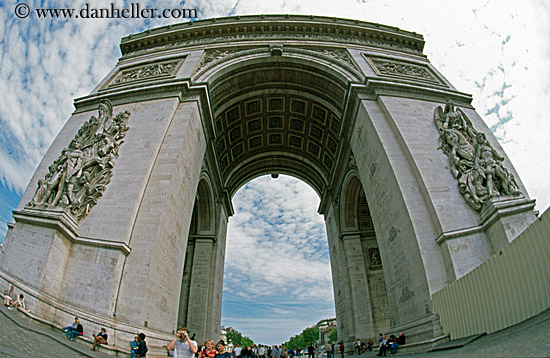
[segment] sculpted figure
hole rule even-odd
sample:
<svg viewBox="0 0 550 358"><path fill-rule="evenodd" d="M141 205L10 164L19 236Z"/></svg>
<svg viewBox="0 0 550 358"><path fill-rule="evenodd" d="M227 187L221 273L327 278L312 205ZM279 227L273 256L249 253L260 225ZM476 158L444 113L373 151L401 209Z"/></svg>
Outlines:
<svg viewBox="0 0 550 358"><path fill-rule="evenodd" d="M100 135L108 130L111 125L112 121L112 117L113 111L112 104L108 101L102 101L98 107L98 112L99 116L96 120L99 122L99 126L98 126L95 134Z"/></svg>
<svg viewBox="0 0 550 358"><path fill-rule="evenodd" d="M504 158L497 153L488 143L484 133L478 133L476 137L477 142L475 156L474 167L476 175L480 178L485 179L485 187L489 197L498 196L500 195L500 191L507 195L515 195L519 193L519 189L512 174L501 164Z"/></svg>
<svg viewBox="0 0 550 358"><path fill-rule="evenodd" d="M129 112L122 112L113 118L113 107L109 101L105 100L98 105L98 117L93 116L82 125L75 137L49 168L49 172L44 178L38 181L38 187L33 198L27 205L46 209L62 208L79 220L86 216L102 195L112 176L112 170L118 157L119 149L128 130Z"/></svg>
<svg viewBox="0 0 550 358"><path fill-rule="evenodd" d="M468 204L478 211L487 199L505 194L510 195L521 195L519 188L513 176L502 164L504 157L500 156L488 142L484 134L476 131L471 122L462 110L456 108L450 99L442 110L441 105L434 110L434 120L440 132L440 148L448 156L451 174L457 179L460 192L468 203Z"/></svg>
<svg viewBox="0 0 550 358"><path fill-rule="evenodd" d="M48 204L48 200L53 192L58 186L61 180L62 174L61 168L58 168L54 165L49 165L49 173L47 173L44 179L40 179L38 184L39 186L30 204L33 206Z"/></svg>

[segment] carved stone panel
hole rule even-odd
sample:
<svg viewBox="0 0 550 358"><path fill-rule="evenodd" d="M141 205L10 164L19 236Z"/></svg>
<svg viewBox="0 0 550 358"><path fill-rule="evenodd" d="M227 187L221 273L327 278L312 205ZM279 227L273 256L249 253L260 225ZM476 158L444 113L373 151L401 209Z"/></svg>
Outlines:
<svg viewBox="0 0 550 358"><path fill-rule="evenodd" d="M518 196L522 195L513 174L502 164L504 159L488 142L484 133L476 131L466 114L460 109L456 109L453 102L448 100L444 109L439 105L434 112L434 120L440 132L440 148L448 156L451 173L457 179L460 191L464 198L473 209L479 210L488 199L504 195Z"/></svg>
<svg viewBox="0 0 550 358"><path fill-rule="evenodd" d="M97 204L112 176L112 171L119 154L119 149L129 128L127 124L130 115L128 111L121 112L114 117L111 101L105 100L98 107L99 117L93 116L82 125L75 137L70 143L67 148L63 149L60 155L49 167L49 171L44 178L38 181L38 187L32 199L26 206L33 208L52 209L61 208L69 213L78 221L87 216L93 206Z"/></svg>
<svg viewBox="0 0 550 358"><path fill-rule="evenodd" d="M380 269L382 268L382 264L379 249L377 248L368 248L368 255L369 269L372 270L376 269Z"/></svg>
<svg viewBox="0 0 550 358"><path fill-rule="evenodd" d="M382 57L369 56L363 54L368 63L369 63L375 72L380 76L388 76L418 81L418 80L430 82L435 84L444 85L444 84L432 70L426 65L409 62Z"/></svg>
<svg viewBox="0 0 550 358"><path fill-rule="evenodd" d="M110 81L107 87L119 86L134 82L138 82L150 80L154 80L174 77L184 60L185 59L175 59L145 64L122 69L115 75L113 80Z"/></svg>

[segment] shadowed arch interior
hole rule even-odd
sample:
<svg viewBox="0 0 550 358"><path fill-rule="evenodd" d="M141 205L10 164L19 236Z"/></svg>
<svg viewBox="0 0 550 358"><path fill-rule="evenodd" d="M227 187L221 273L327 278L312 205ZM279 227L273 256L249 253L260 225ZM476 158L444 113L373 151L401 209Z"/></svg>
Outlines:
<svg viewBox="0 0 550 358"><path fill-rule="evenodd" d="M348 84L343 76L338 76L332 71L322 71L319 64L311 65L306 61L278 56L266 58L262 63L241 63L233 69L227 68L217 76L213 76L209 85L214 116L215 141L214 145L222 178L230 193L234 194L239 187L254 177L269 173L289 174L307 182L321 195L330 181L337 158L340 141L341 120Z"/></svg>

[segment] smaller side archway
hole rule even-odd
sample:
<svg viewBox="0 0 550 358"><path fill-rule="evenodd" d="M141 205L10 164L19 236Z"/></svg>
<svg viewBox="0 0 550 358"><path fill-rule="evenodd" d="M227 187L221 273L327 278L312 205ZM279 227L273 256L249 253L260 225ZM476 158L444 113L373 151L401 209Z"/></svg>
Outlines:
<svg viewBox="0 0 550 358"><path fill-rule="evenodd" d="M224 245L219 245L220 241L224 243L225 239L219 240L216 223L221 213L215 203L212 186L208 173L203 172L197 186L195 200L189 232L182 276L178 315L178 324L188 327L200 337L211 337L219 330L219 312L221 308L221 282L219 278L219 257L223 257ZM223 273L223 260L220 268ZM206 301L209 304L198 304ZM202 307L199 310L193 308ZM222 232L226 233L223 227Z"/></svg>
<svg viewBox="0 0 550 358"><path fill-rule="evenodd" d="M340 239L345 262L347 280L349 284L347 288L352 302L352 313L341 312L342 316L349 315L348 322L353 322L340 338L354 337L352 338L368 339L376 336L378 332L385 332L389 330L391 325L390 313L386 288L384 267L381 257L376 232L364 189L357 174L352 169L343 181L343 189L340 196ZM336 276L332 280L337 281Z"/></svg>

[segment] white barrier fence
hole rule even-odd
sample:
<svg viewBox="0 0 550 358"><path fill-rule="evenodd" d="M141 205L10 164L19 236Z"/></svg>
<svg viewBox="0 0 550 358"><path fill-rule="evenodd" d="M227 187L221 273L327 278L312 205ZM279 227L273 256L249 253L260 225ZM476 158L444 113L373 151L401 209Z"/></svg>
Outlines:
<svg viewBox="0 0 550 358"><path fill-rule="evenodd" d="M450 334L452 340L484 332L491 333L514 325L540 313L550 307L550 210L548 210L513 241L484 263L468 274L432 295L434 309L440 316L444 332Z"/></svg>

